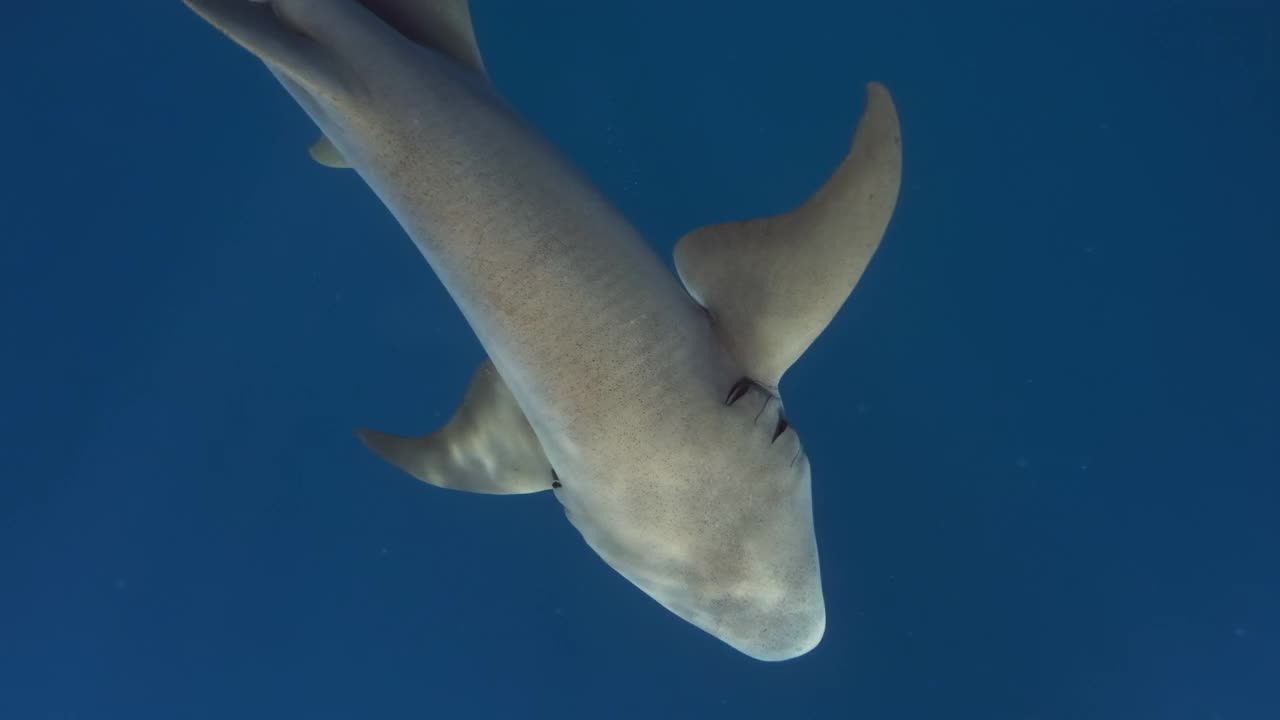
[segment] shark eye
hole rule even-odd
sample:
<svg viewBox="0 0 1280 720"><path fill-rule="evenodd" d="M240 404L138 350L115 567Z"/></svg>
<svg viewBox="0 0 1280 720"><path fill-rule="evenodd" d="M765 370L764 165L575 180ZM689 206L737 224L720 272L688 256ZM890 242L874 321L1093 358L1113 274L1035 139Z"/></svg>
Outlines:
<svg viewBox="0 0 1280 720"><path fill-rule="evenodd" d="M777 424L775 428L771 442L775 441L786 431L789 426L789 423L783 415L779 414Z"/></svg>

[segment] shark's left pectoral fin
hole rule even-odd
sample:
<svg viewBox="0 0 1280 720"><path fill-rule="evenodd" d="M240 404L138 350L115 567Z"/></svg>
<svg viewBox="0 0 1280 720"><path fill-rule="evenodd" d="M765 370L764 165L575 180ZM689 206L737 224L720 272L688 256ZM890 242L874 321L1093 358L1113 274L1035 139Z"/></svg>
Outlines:
<svg viewBox="0 0 1280 720"><path fill-rule="evenodd" d="M486 360L475 373L462 403L446 426L437 432L419 437L404 437L366 429L357 431L357 436L377 455L422 481L445 488L488 494L519 494L551 489L553 480L552 469L535 434L507 386L490 361Z"/></svg>
<svg viewBox="0 0 1280 720"><path fill-rule="evenodd" d="M901 174L901 133L893 99L882 85L868 84L866 106L848 155L822 188L798 209L774 217L708 226L689 233L675 247L675 264L689 294L710 311L721 339L753 380L776 387L785 372L827 326L856 284L882 239L897 200Z"/></svg>

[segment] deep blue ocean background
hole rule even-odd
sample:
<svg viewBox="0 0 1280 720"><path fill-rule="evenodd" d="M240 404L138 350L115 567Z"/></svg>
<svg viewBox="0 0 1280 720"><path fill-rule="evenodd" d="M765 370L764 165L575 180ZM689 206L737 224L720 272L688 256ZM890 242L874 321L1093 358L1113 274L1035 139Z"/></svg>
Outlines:
<svg viewBox="0 0 1280 720"><path fill-rule="evenodd" d="M807 197L842 157L872 78L892 89L904 124L905 179L898 211L877 258L834 324L784 380L783 391L812 461L816 518L829 620L825 640L811 655L778 665L754 662L671 615L615 574L585 546L550 495L494 498L429 489L376 460L350 434L356 425L419 433L445 422L482 354L477 341L412 245L356 175L317 168L304 153L315 130L260 64L172 0L6 4L1 30L3 173L0 211L0 719L57 718L855 718L1273 720L1280 717L1280 49L1280 8L1261 2L1041 9L982 3L474 1L478 36L497 87L616 201L666 259L680 234L703 224L780 212Z"/></svg>

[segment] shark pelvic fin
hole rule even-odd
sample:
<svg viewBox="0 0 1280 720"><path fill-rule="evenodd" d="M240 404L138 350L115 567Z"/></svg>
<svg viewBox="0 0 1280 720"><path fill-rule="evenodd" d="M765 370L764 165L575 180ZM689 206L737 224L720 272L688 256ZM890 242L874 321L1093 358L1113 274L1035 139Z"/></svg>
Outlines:
<svg viewBox="0 0 1280 720"><path fill-rule="evenodd" d="M322 134L309 148L308 153L315 162L326 167L340 169L346 169L351 167L329 138Z"/></svg>

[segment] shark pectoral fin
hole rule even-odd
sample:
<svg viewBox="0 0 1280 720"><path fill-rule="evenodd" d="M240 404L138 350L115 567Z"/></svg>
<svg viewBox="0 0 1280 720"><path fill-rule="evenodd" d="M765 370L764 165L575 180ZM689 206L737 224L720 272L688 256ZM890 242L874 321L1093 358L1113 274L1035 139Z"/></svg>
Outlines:
<svg viewBox="0 0 1280 720"><path fill-rule="evenodd" d="M796 210L774 217L708 226L685 235L675 247L675 265L689 293L710 312L722 341L753 380L776 387L782 376L825 328L854 288L882 239L897 200L901 175L901 134L896 110L887 89L876 83L867 85L867 104L847 156L821 189Z"/></svg>
<svg viewBox="0 0 1280 720"><path fill-rule="evenodd" d="M356 435L377 455L422 481L444 488L488 494L519 494L551 489L553 480L552 469L535 434L509 389L490 361L486 360L475 373L462 403L445 427L435 433L418 437L403 437L370 430L359 430Z"/></svg>
<svg viewBox="0 0 1280 720"><path fill-rule="evenodd" d="M351 168L350 165L337 149L329 138L322 134L310 147L308 151L312 159L319 164L326 167L341 169Z"/></svg>
<svg viewBox="0 0 1280 720"><path fill-rule="evenodd" d="M312 38L300 32L279 15L276 7L262 0L184 0L185 4L204 19L235 42L300 86L313 93L335 96L343 92L345 85L335 56Z"/></svg>

